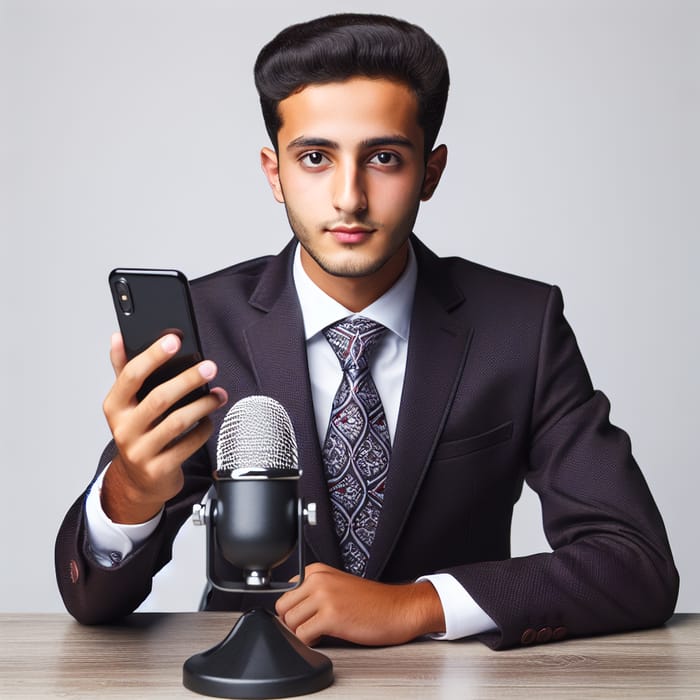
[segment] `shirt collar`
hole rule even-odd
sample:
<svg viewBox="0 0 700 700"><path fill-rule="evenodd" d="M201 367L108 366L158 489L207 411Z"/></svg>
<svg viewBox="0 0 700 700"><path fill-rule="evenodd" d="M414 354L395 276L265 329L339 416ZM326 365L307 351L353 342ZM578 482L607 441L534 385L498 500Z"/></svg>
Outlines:
<svg viewBox="0 0 700 700"><path fill-rule="evenodd" d="M323 292L309 277L303 269L300 256L300 245L296 247L293 266L293 278L304 321L305 337L307 341L328 326L348 316L359 315L377 321L407 342L409 334L411 312L417 277L417 265L413 249L409 242L409 251L407 265L400 277L389 290L362 311L355 314Z"/></svg>

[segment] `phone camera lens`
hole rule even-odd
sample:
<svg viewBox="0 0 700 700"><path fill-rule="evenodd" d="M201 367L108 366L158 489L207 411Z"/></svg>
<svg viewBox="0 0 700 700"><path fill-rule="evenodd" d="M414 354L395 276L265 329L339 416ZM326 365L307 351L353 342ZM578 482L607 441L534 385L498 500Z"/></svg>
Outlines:
<svg viewBox="0 0 700 700"><path fill-rule="evenodd" d="M133 304L130 290L126 280L122 279L116 281L115 287L117 300L121 309L124 314L131 314L133 311Z"/></svg>

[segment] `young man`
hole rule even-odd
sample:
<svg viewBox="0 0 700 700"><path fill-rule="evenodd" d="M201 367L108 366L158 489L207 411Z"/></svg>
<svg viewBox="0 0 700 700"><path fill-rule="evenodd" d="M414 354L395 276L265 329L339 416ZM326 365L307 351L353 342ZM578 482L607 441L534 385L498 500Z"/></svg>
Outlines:
<svg viewBox="0 0 700 700"><path fill-rule="evenodd" d="M284 204L295 237L280 255L246 262L193 282L193 294L208 359L136 402L135 393L145 378L178 349L178 339L170 335L127 364L120 336L113 337L111 357L117 377L103 407L114 437L100 461L97 479L69 511L56 541L57 578L69 612L90 624L129 614L149 594L152 576L170 559L173 537L211 483L217 430L228 404L252 393L273 396L289 411L297 435L303 472L300 494L319 505L319 525L306 533L307 569L305 583L276 600L277 614L308 644L328 635L363 644L397 644L427 634L450 639L476 634L493 649L660 624L673 612L679 584L661 519L632 455L627 435L610 424L608 400L592 387L556 287L500 273L457 258L438 259L412 233L420 202L432 196L446 164L447 148L434 145L445 108L449 79L443 51L421 29L392 18L341 14L287 28L260 52L254 73L273 149L262 149L262 165L276 200ZM510 520L525 479L541 498L546 533L554 551L516 559L510 558ZM217 379L212 393L158 421L164 410L195 387ZM238 609L262 602L214 592L207 601L208 609ZM280 580L294 575L293 556L275 572ZM351 367L350 356L367 345L367 355Z"/></svg>

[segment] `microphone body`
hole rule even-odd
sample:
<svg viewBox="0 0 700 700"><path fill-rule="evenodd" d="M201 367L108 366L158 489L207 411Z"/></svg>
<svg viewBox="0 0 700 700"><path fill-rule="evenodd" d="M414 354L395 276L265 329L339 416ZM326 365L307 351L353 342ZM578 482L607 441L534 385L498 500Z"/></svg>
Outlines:
<svg viewBox="0 0 700 700"><path fill-rule="evenodd" d="M215 527L215 538L217 546L226 561L243 570L245 587L264 588L271 584L271 569L286 561L298 541L298 478L282 478L238 479L218 480L215 486L217 499L211 527Z"/></svg>

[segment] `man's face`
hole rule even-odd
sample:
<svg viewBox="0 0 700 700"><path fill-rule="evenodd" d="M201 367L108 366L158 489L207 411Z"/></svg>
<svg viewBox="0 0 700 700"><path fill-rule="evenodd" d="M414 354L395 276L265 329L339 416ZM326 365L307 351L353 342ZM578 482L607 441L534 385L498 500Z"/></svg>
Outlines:
<svg viewBox="0 0 700 700"><path fill-rule="evenodd" d="M417 121L417 97L407 86L384 79L355 78L345 82L311 85L282 101L279 106L282 126L278 133L278 154L263 148L262 163L277 201L284 203L291 226L302 247L302 264L309 275L320 287L343 303L351 289L369 303L389 288L402 272L406 261L408 237L412 231L421 199L428 199L440 178L446 154L437 149L425 165L423 154L423 132Z"/></svg>

